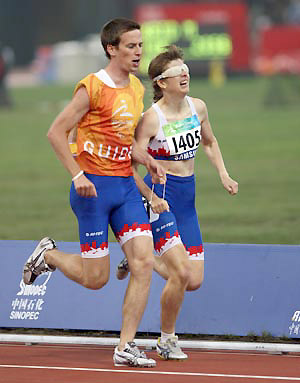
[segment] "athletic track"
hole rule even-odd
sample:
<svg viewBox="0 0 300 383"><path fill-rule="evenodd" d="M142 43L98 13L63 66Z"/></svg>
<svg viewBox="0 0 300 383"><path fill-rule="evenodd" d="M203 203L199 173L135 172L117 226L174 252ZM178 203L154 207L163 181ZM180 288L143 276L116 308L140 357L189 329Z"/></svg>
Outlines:
<svg viewBox="0 0 300 383"><path fill-rule="evenodd" d="M112 361L113 347L77 345L64 345L42 344L28 345L16 343L0 343L0 383L98 383L102 382L109 383L129 382L134 383L146 383L150 382L161 383L176 383L180 382L189 383L243 383L300 382L300 354L277 355L257 352L186 350L189 356L188 360L183 362L165 361L159 359L154 351L148 351L149 356L157 360L157 367L149 369L114 367Z"/></svg>

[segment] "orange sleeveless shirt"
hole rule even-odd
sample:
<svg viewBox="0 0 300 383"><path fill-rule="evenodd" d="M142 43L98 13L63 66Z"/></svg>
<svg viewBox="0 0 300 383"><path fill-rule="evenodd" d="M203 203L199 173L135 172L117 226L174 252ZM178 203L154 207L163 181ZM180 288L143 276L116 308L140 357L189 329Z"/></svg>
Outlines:
<svg viewBox="0 0 300 383"><path fill-rule="evenodd" d="M133 174L131 166L131 152L134 134L137 125L143 110L143 104L144 88L139 79L130 73L130 82L128 86L124 88L111 88L102 81L94 74L89 74L76 85L74 93L82 86L86 88L90 101L90 110L83 117L77 125L77 154L76 159L81 169L90 174L127 177Z"/></svg>

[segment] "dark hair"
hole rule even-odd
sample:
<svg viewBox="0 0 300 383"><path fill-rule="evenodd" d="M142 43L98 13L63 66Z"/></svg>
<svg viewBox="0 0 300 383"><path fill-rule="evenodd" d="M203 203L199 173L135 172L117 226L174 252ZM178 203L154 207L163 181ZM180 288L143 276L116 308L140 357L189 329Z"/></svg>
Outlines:
<svg viewBox="0 0 300 383"><path fill-rule="evenodd" d="M180 59L183 60L183 52L180 48L175 45L172 45L164 47L165 51L156 56L150 63L148 69L148 74L151 80L157 76L164 72L167 66L171 61ZM157 82L152 82L153 90L154 93L153 98L154 102L156 102L162 98L163 94L161 89Z"/></svg>
<svg viewBox="0 0 300 383"><path fill-rule="evenodd" d="M121 36L122 34L136 29L140 30L141 29L140 25L136 22L132 20L124 18L116 18L106 23L103 27L100 34L101 42L107 57L110 59L110 55L107 51L107 45L117 46L119 45Z"/></svg>

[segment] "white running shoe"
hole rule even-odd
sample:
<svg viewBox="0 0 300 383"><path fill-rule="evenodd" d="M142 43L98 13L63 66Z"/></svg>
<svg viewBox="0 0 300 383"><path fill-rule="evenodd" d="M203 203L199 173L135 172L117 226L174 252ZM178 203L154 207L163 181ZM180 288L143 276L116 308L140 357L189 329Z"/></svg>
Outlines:
<svg viewBox="0 0 300 383"><path fill-rule="evenodd" d="M50 250L56 248L56 244L54 240L48 237L44 237L39 243L33 252L28 259L24 266L23 271L23 280L26 285L31 285L35 280L38 276L46 272L53 272L56 268L51 267L45 263L44 254L46 250Z"/></svg>
<svg viewBox="0 0 300 383"><path fill-rule="evenodd" d="M119 352L118 347L115 348L113 357L114 365L117 366L144 367L156 367L156 362L154 359L148 358L144 352L140 351L134 342L129 342L125 344L125 349Z"/></svg>
<svg viewBox="0 0 300 383"><path fill-rule="evenodd" d="M157 353L162 359L169 360L184 360L188 358L188 356L184 353L183 352L178 344L178 336L174 336L169 338L164 342L161 342L161 338L158 338L158 341L156 347Z"/></svg>
<svg viewBox="0 0 300 383"><path fill-rule="evenodd" d="M118 280L122 280L126 278L130 270L129 271L129 266L127 258L126 257L118 264L116 272L116 276Z"/></svg>

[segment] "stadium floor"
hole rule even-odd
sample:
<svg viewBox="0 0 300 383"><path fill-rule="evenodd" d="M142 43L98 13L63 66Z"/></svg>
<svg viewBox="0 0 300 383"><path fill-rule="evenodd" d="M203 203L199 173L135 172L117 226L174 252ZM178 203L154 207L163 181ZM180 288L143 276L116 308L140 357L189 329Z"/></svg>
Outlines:
<svg viewBox="0 0 300 383"><path fill-rule="evenodd" d="M184 362L164 361L159 359L154 351L148 351L149 356L157 360L157 367L151 369L119 367L114 367L112 361L113 347L98 346L41 344L28 345L17 343L0 343L0 383L34 383L39 382L48 383L52 382L77 383L81 382L88 383L102 382L113 383L128 381L148 383L173 382L171 383L184 382L191 383L195 382L208 383L273 382L285 382L300 381L300 354L289 354L281 355L259 352L224 351L186 350L190 358Z"/></svg>

